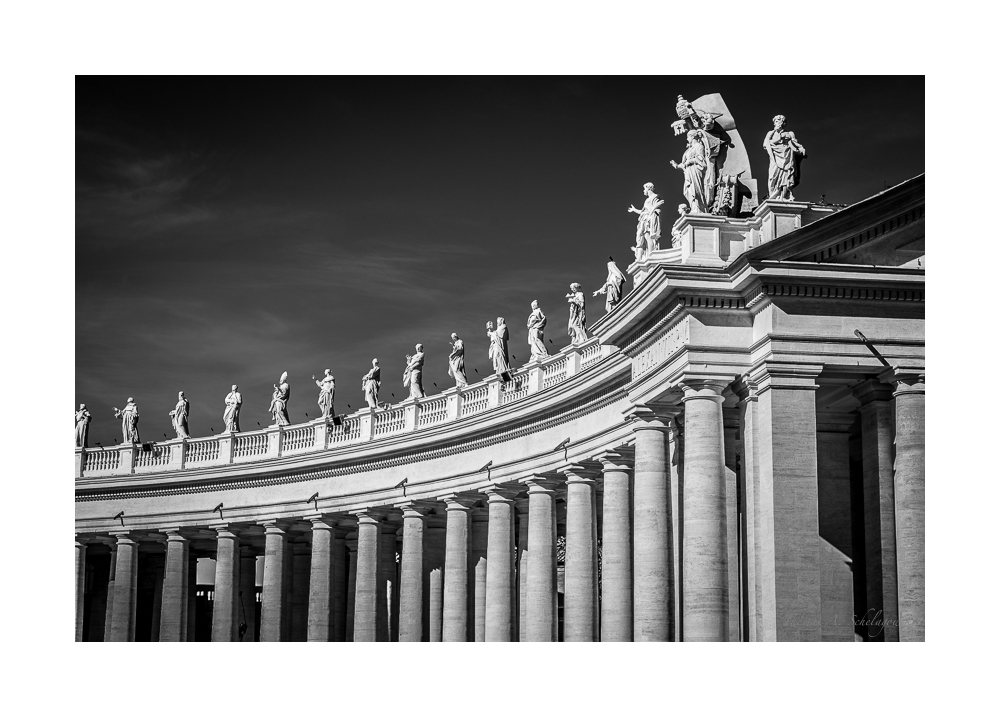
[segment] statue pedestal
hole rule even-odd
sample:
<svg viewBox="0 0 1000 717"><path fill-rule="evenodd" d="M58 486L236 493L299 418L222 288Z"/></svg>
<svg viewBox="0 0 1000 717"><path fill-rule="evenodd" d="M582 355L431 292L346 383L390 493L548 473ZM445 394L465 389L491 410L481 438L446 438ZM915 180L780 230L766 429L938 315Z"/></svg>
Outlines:
<svg viewBox="0 0 1000 717"><path fill-rule="evenodd" d="M711 266L723 266L731 253L729 245L730 232L724 231L729 222L729 218L707 214L686 214L676 225L679 232L679 244L681 251L681 263Z"/></svg>
<svg viewBox="0 0 1000 717"><path fill-rule="evenodd" d="M803 224L803 213L810 208L810 203L771 199L767 199L757 207L754 213L754 218L760 221L759 236L758 244L772 241L800 228Z"/></svg>

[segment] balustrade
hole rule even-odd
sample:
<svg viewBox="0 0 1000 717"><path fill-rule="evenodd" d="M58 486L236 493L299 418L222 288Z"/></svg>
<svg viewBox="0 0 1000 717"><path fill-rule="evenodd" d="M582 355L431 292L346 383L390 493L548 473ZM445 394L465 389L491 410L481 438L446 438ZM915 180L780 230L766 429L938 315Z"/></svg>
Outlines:
<svg viewBox="0 0 1000 717"><path fill-rule="evenodd" d="M153 468L166 465L170 463L172 446L168 445L150 444L146 444L138 449L137 447L134 463L135 469L146 468Z"/></svg>
<svg viewBox="0 0 1000 717"><path fill-rule="evenodd" d="M238 459L250 459L254 457L265 455L268 451L269 441L269 435L265 432L254 432L256 433L236 434L235 443L233 450L233 455L234 461Z"/></svg>
<svg viewBox="0 0 1000 717"><path fill-rule="evenodd" d="M405 413L403 409L397 407L382 412L376 413L373 419L373 436L383 436L402 431L405 423Z"/></svg>
<svg viewBox="0 0 1000 717"><path fill-rule="evenodd" d="M218 438L214 437L207 439L196 439L190 440L187 444L185 459L185 465L208 462L217 461L220 455L220 443Z"/></svg>
<svg viewBox="0 0 1000 717"><path fill-rule="evenodd" d="M310 449L315 446L316 432L312 426L306 426L302 427L285 429L282 433L282 441L281 452L284 453Z"/></svg>
<svg viewBox="0 0 1000 717"><path fill-rule="evenodd" d="M102 449L86 449L84 464L84 472L115 471L119 468L121 455L120 448L106 450Z"/></svg>
<svg viewBox="0 0 1000 717"><path fill-rule="evenodd" d="M357 417L345 417L341 426L333 426L329 433L328 443L331 445L352 442L360 439L361 431L361 420Z"/></svg>
<svg viewBox="0 0 1000 717"><path fill-rule="evenodd" d="M421 404L417 421L417 427L420 428L437 424L446 421L448 416L447 413L448 406L446 397L441 397L426 401Z"/></svg>
<svg viewBox="0 0 1000 717"><path fill-rule="evenodd" d="M553 362L544 366L544 374L542 388L545 389L557 384L566 379L568 368L568 357L564 356L560 356Z"/></svg>

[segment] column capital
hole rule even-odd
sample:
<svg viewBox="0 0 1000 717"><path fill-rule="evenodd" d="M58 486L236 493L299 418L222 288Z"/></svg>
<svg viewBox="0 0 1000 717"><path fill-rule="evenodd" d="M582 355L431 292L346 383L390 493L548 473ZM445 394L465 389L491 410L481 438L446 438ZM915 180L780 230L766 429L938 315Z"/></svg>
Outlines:
<svg viewBox="0 0 1000 717"><path fill-rule="evenodd" d="M394 509L401 510L404 518L426 517L433 509L434 505L433 501L421 500L407 500L393 505Z"/></svg>
<svg viewBox="0 0 1000 717"><path fill-rule="evenodd" d="M713 398L717 395L721 398L721 392L735 380L736 374L707 373L691 371L686 371L681 376L677 385L683 390L685 395L682 401L693 397L702 398Z"/></svg>
<svg viewBox="0 0 1000 717"><path fill-rule="evenodd" d="M633 470L632 466L628 465L621 454L611 451L607 451L595 457L602 465L601 469L603 473L612 472L629 472Z"/></svg>
<svg viewBox="0 0 1000 717"><path fill-rule="evenodd" d="M591 484L595 483L594 471L582 465L576 464L569 464L556 470L564 478L567 483L586 483Z"/></svg>
<svg viewBox="0 0 1000 717"><path fill-rule="evenodd" d="M819 388L816 379L823 369L822 364L803 364L772 362L764 362L751 370L748 375L757 388L757 394L762 393L773 388L788 390L815 390Z"/></svg>
<svg viewBox="0 0 1000 717"><path fill-rule="evenodd" d="M359 527L363 524L379 524L383 521L385 516L381 510L368 508L349 512L351 515L356 517Z"/></svg>
<svg viewBox="0 0 1000 717"><path fill-rule="evenodd" d="M682 410L680 406L670 406L658 404L638 404L626 408L623 412L626 422L631 422L633 430L643 430L647 429L666 430L671 422Z"/></svg>
<svg viewBox="0 0 1000 717"><path fill-rule="evenodd" d="M521 489L497 486L489 486L482 489L488 498L488 503L513 503L516 496L523 491L519 490Z"/></svg>
<svg viewBox="0 0 1000 717"><path fill-rule="evenodd" d="M458 510L468 511L480 500L479 496L475 494L465 493L455 493L441 496L439 500L445 502L447 511Z"/></svg>
<svg viewBox="0 0 1000 717"><path fill-rule="evenodd" d="M557 477L538 475L531 475L521 479L520 482L528 487L529 499L531 494L536 493L552 493L561 485L566 481L561 477Z"/></svg>
<svg viewBox="0 0 1000 717"><path fill-rule="evenodd" d="M209 529L214 530L219 538L238 538L240 533L238 529L234 528L231 523L216 523L209 525Z"/></svg>
<svg viewBox="0 0 1000 717"><path fill-rule="evenodd" d="M311 524L312 531L333 531L337 525L337 518L333 516L322 515L318 514L304 516Z"/></svg>
<svg viewBox="0 0 1000 717"><path fill-rule="evenodd" d="M114 537L116 541L116 546L124 545L138 545L139 541L138 536L134 533L130 531L111 531L110 535Z"/></svg>
<svg viewBox="0 0 1000 717"><path fill-rule="evenodd" d="M891 384L895 387L894 396L918 393L925 394L925 367L905 367L893 366L880 373L878 377L880 381Z"/></svg>
<svg viewBox="0 0 1000 717"><path fill-rule="evenodd" d="M164 528L159 531L166 534L166 542L187 542L191 539L186 533L185 529L178 527L171 527L169 528Z"/></svg>
<svg viewBox="0 0 1000 717"><path fill-rule="evenodd" d="M878 378L872 378L862 382L851 391L854 397L859 400L863 407L875 401L881 401L886 402L892 400L892 388Z"/></svg>
<svg viewBox="0 0 1000 717"><path fill-rule="evenodd" d="M287 534L290 530L291 525L289 520L269 520L267 521L259 521L259 524L265 528L265 535L270 534Z"/></svg>

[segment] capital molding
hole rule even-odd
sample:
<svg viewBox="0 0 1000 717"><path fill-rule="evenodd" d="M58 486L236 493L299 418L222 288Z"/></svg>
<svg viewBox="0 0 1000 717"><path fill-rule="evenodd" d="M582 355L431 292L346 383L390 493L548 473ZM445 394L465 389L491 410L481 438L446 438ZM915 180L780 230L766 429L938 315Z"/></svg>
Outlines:
<svg viewBox="0 0 1000 717"><path fill-rule="evenodd" d="M747 375L756 387L758 395L772 389L791 390L818 390L817 378L824 368L821 364L808 364L775 362L765 361L753 368Z"/></svg>
<svg viewBox="0 0 1000 717"><path fill-rule="evenodd" d="M470 511L481 498L477 494L468 492L457 492L441 496L438 500L446 504L446 511L459 510Z"/></svg>
<svg viewBox="0 0 1000 717"><path fill-rule="evenodd" d="M521 488L495 485L486 487L481 491L486 494L488 503L509 503L513 504L516 496L523 492Z"/></svg>
<svg viewBox="0 0 1000 717"><path fill-rule="evenodd" d="M878 377L880 381L895 386L893 396L912 394L925 394L925 370L924 366L914 367L907 367L893 366L880 373Z"/></svg>
<svg viewBox="0 0 1000 717"><path fill-rule="evenodd" d="M864 381L853 389L852 393L856 399L858 399L862 407L876 401L887 402L891 400L893 392L891 387L877 378L873 378Z"/></svg>
<svg viewBox="0 0 1000 717"><path fill-rule="evenodd" d="M663 404L635 404L622 410L626 421L631 423L634 430L667 430L671 421L675 419L682 411L683 407Z"/></svg>
<svg viewBox="0 0 1000 717"><path fill-rule="evenodd" d="M364 508L359 510L350 511L350 514L356 518L359 526L362 524L381 524L385 519L384 509L380 508Z"/></svg>
<svg viewBox="0 0 1000 717"><path fill-rule="evenodd" d="M720 404L723 399L722 393L736 378L736 374L724 374L707 372L685 371L678 381L678 385L683 391L682 403L695 399L719 400Z"/></svg>
<svg viewBox="0 0 1000 717"><path fill-rule="evenodd" d="M518 480L524 485L528 487L529 498L532 493L538 493L545 492L552 493L565 482L565 478L560 475L554 476L550 475L533 474Z"/></svg>
<svg viewBox="0 0 1000 717"><path fill-rule="evenodd" d="M592 484L596 482L595 477L595 471L580 464L571 464L558 468L557 472L563 477L567 484L572 483L585 483Z"/></svg>
<svg viewBox="0 0 1000 717"><path fill-rule="evenodd" d="M417 499L412 499L393 504L393 508L401 511L404 519L409 517L412 518L418 517L422 518L430 514L433 510L435 506L433 501Z"/></svg>

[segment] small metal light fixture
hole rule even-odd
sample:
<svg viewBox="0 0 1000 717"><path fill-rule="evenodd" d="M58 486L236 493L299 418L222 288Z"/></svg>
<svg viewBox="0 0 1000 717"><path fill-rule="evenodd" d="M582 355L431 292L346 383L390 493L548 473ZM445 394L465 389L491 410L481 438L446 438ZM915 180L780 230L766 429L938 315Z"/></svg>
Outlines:
<svg viewBox="0 0 1000 717"><path fill-rule="evenodd" d="M869 350L880 362L884 366L891 369L891 366L884 358L867 337L859 330L855 328L854 333L866 346Z"/></svg>
<svg viewBox="0 0 1000 717"><path fill-rule="evenodd" d="M552 450L557 451L563 448L564 452L564 460L568 460L568 450L567 446L570 444L571 440L568 436Z"/></svg>
<svg viewBox="0 0 1000 717"><path fill-rule="evenodd" d="M493 464L493 460L491 460L481 468L479 472L486 471L487 473L487 480L491 480L491 468Z"/></svg>
<svg viewBox="0 0 1000 717"><path fill-rule="evenodd" d="M406 495L406 486L408 482L408 476L394 486L395 489L402 488L404 498Z"/></svg>
<svg viewBox="0 0 1000 717"><path fill-rule="evenodd" d="M123 510L113 516L112 520L117 519L121 520L121 525L124 529L124 522L123 518L124 514L125 514Z"/></svg>
<svg viewBox="0 0 1000 717"><path fill-rule="evenodd" d="M223 519L223 514L222 509L224 504L221 502L214 508L213 508L212 512L218 512L220 516L220 520Z"/></svg>
<svg viewBox="0 0 1000 717"><path fill-rule="evenodd" d="M317 492L311 496L307 499L306 503L313 502L314 502L316 510L318 511L318 501L319 493Z"/></svg>

